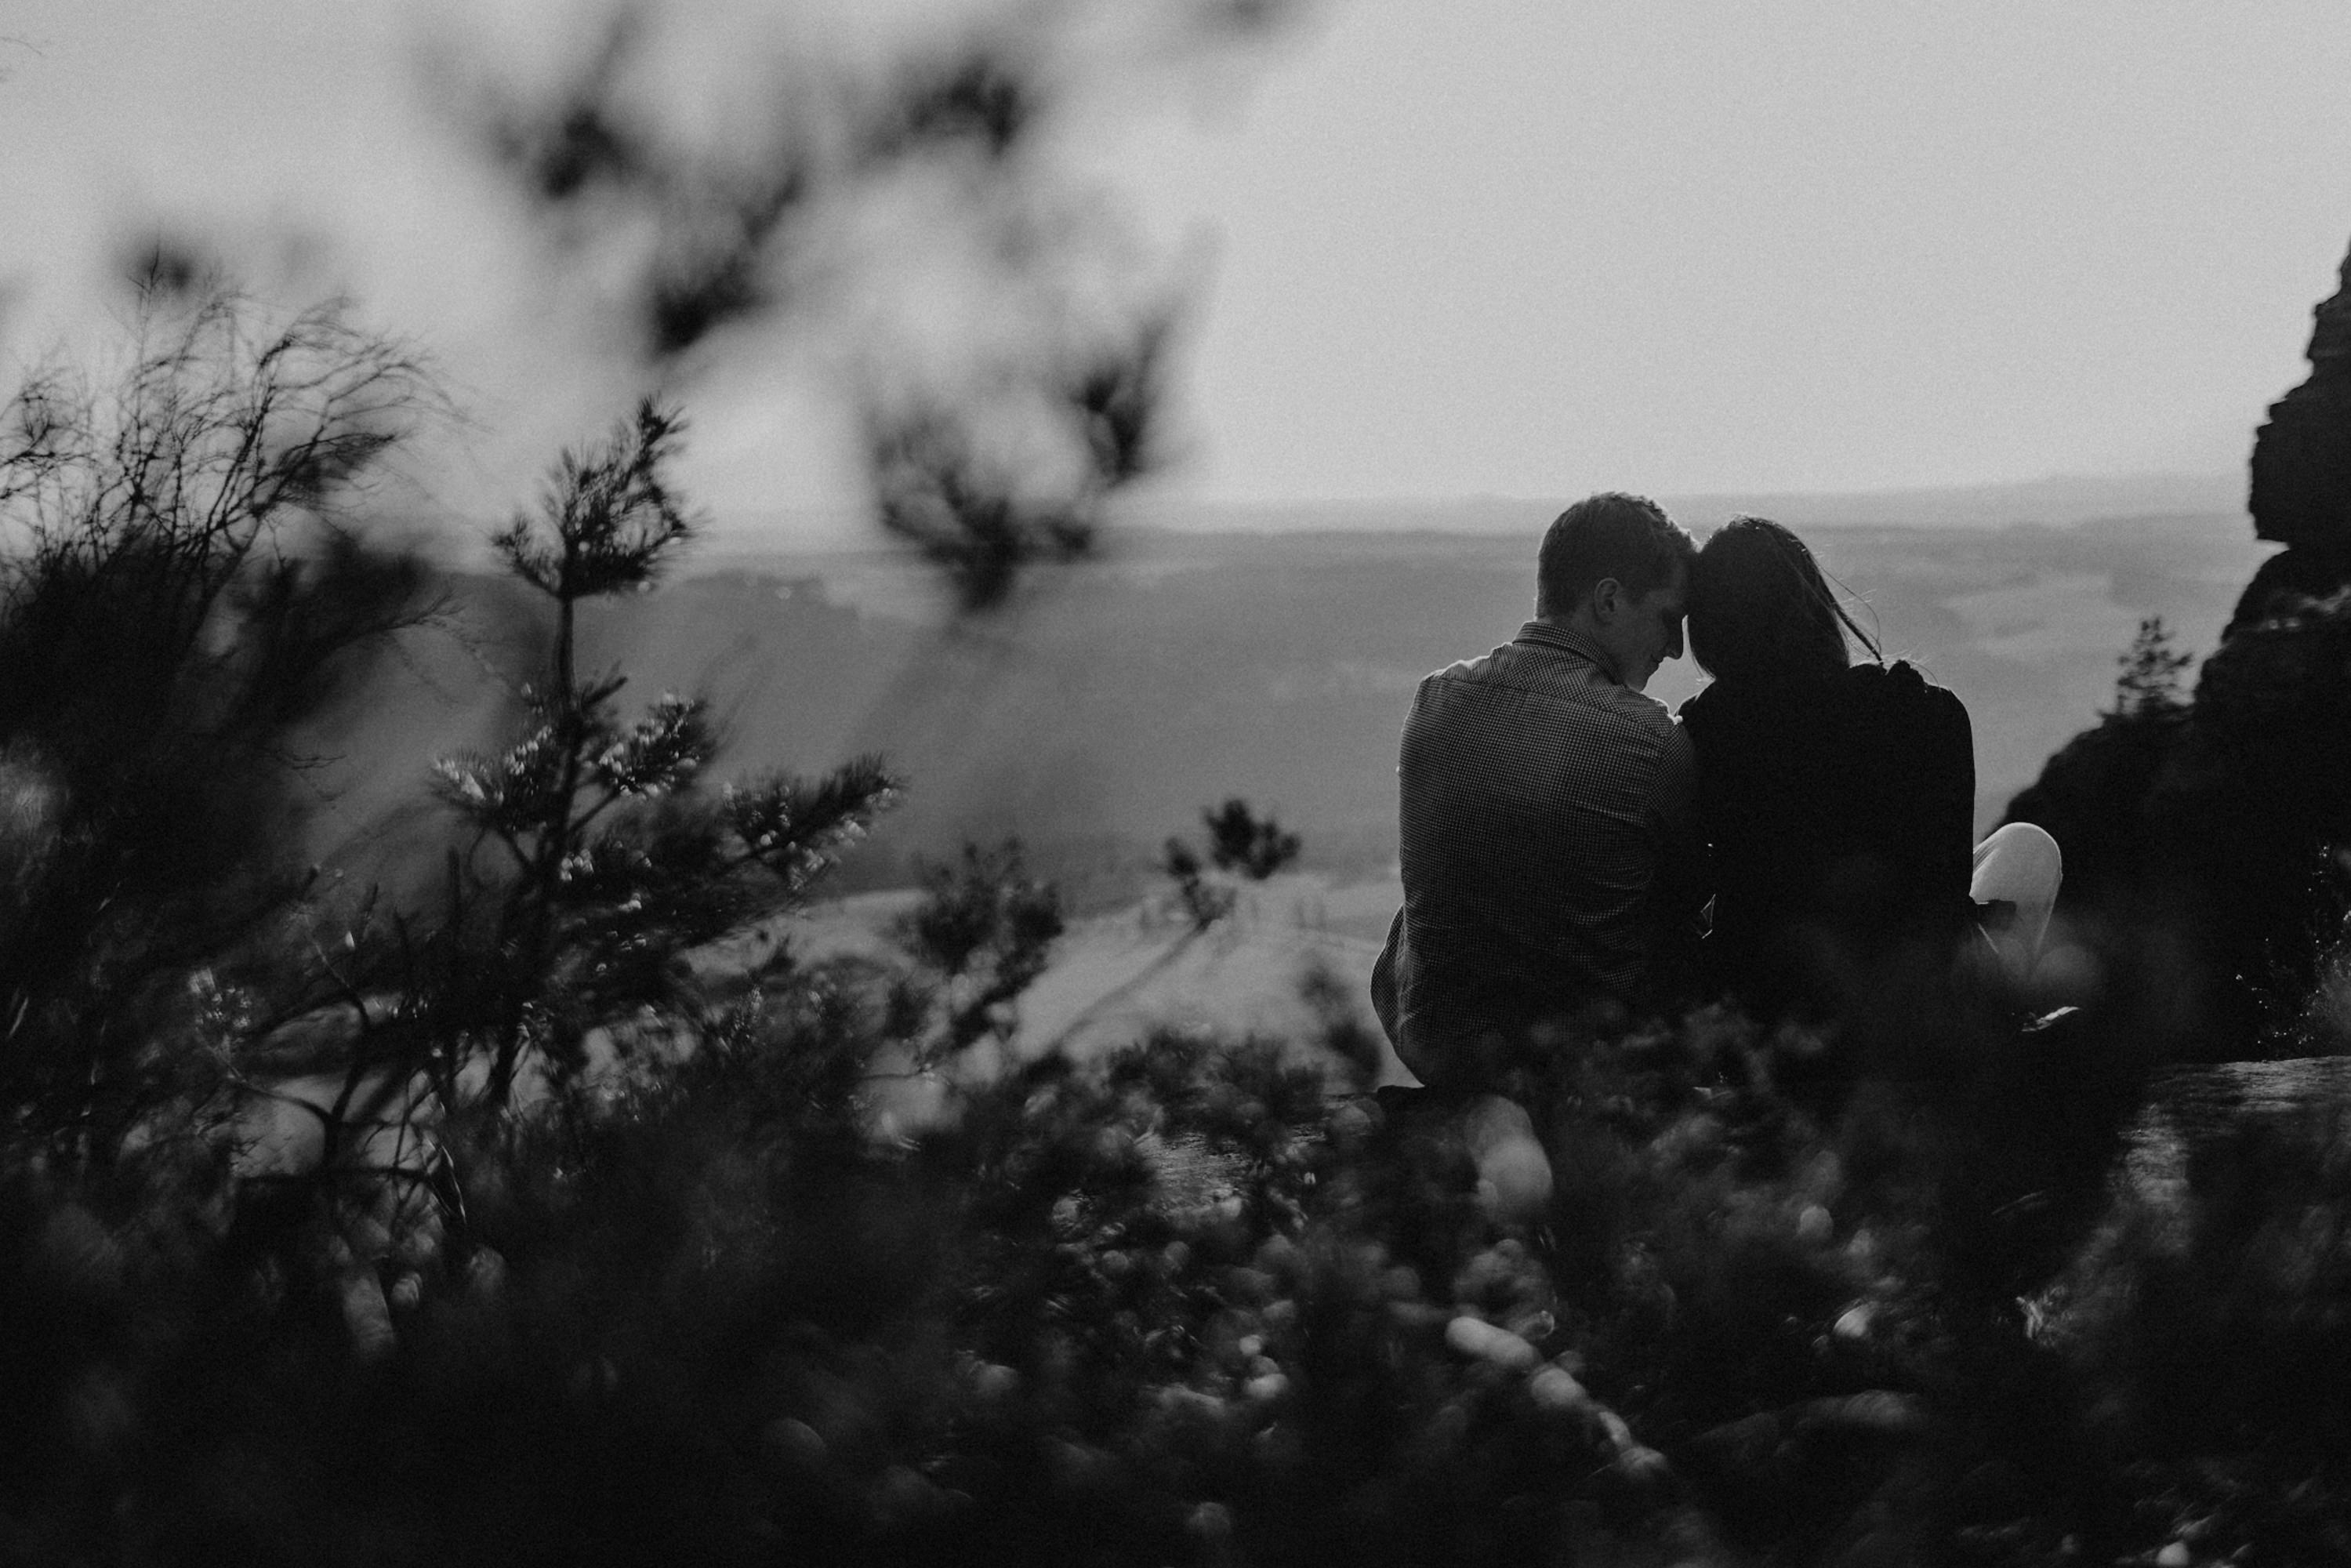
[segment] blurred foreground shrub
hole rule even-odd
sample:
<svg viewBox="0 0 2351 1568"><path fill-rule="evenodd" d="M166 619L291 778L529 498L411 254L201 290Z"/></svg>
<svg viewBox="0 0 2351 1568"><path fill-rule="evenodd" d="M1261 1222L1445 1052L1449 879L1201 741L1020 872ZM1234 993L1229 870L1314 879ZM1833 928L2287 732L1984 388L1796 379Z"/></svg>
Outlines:
<svg viewBox="0 0 2351 1568"><path fill-rule="evenodd" d="M229 294L144 298L118 366L89 373L59 361L32 370L0 406L0 1120L46 1134L60 1156L106 1160L142 1117L217 1089L221 1076L186 975L207 964L247 970L266 988L285 967L257 936L282 917L305 883L295 852L312 792L303 787L306 742L349 705L390 634L429 613L422 563L360 528L401 445L444 410L428 369L408 346L364 329L335 307L280 317Z"/></svg>
<svg viewBox="0 0 2351 1568"><path fill-rule="evenodd" d="M2250 1201L2227 1250L2161 1250L2105 1229L2103 1297L2059 1271L2090 1199L2056 1193L2059 1122L2033 1108L2066 1085L2028 1059L1800 1101L1777 1086L1816 1046L1719 1012L1574 1043L1551 1082L1527 1084L1558 1176L1549 1215L1525 1229L1489 1220L1446 1108L1365 1095L1343 1058L1311 1046L1162 1035L1081 1067L1052 1056L959 1093L954 1113L914 1139L877 1139L862 1103L889 998L813 974L782 996L747 998L666 1069L450 1132L463 1207L391 1238L320 1208L294 1252L241 1253L222 1166L160 1142L101 1181L13 1157L0 1198L1 1393L15 1414L0 1460L0 1525L16 1557L244 1561L1449 1562L1886 1559L2021 1563L2164 1545L2184 1458L2290 1437L2314 1477L2340 1434L2293 1383L2339 1339L2339 1244ZM2181 1368L2198 1356L2231 1369L2236 1401L2183 1410ZM2071 1154L2097 1190L2113 1147L2085 1133Z"/></svg>
<svg viewBox="0 0 2351 1568"><path fill-rule="evenodd" d="M2351 1558L2351 1165L2340 1108L2310 1108L2235 1122L2179 1144L2158 1143L2139 1150L2116 1204L2081 1254L2039 1301L2050 1339L2063 1347L2084 1389L2089 1435L2127 1471L2129 1495L2139 1511L2186 1522L2198 1538L2247 1548L2246 1561L2300 1563Z"/></svg>

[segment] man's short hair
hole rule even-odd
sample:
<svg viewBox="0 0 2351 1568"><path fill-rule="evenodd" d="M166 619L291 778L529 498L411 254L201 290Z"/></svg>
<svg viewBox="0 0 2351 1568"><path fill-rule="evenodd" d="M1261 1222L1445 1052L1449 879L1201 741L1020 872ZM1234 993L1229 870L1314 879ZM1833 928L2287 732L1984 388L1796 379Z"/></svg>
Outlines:
<svg viewBox="0 0 2351 1568"><path fill-rule="evenodd" d="M1686 570L1697 553L1694 540L1651 498L1621 492L1604 492L1572 505L1549 526L1539 549L1536 613L1539 617L1570 612L1602 580L1614 578L1635 599L1667 584L1677 567Z"/></svg>

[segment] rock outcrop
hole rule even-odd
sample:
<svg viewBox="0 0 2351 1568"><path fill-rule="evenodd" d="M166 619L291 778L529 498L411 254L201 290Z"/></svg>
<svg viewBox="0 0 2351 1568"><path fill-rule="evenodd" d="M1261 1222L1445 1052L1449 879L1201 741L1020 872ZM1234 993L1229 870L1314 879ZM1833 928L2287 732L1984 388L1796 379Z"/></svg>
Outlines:
<svg viewBox="0 0 2351 1568"><path fill-rule="evenodd" d="M2258 537L2287 546L2255 573L2184 710L2109 716L2056 753L2007 815L2048 828L2067 855L2066 906L2133 987L2153 986L2185 1049L2202 1055L2241 1055L2273 1046L2308 1051L2332 1042L2281 1039L2332 946L2342 943L2351 878L2332 852L2351 843L2351 257L2346 257L2339 291L2316 308L2309 378L2273 405L2253 448L2249 504Z"/></svg>
<svg viewBox="0 0 2351 1568"><path fill-rule="evenodd" d="M2249 505L2258 538L2289 547L2263 565L2239 602L2229 631L2258 620L2283 602L2334 593L2351 581L2351 256L2346 256L2336 293L2316 306L2307 354L2312 374L2273 404L2257 434L2251 463Z"/></svg>

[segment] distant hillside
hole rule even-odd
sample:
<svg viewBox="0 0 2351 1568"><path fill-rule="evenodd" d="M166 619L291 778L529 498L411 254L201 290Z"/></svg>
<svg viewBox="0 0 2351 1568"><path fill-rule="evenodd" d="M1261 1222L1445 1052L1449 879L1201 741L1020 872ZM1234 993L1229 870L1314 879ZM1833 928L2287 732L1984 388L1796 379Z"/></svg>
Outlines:
<svg viewBox="0 0 2351 1568"><path fill-rule="evenodd" d="M2062 527L2110 517L2206 517L2246 523L2247 486L2242 470L2225 472L2058 476L2012 483L1852 492L1658 493L1657 497L1678 520L1702 533L1741 511L1770 517L1800 529L1876 528L1990 530L2022 525ZM1526 535L1542 528L1573 497L1220 502L1186 496L1178 486L1125 502L1121 518L1134 528L1196 534L1239 533ZM708 534L705 559L758 566L791 549L851 552L873 537L872 517L853 507L831 507L729 513ZM497 525L486 518L485 536Z"/></svg>
<svg viewBox="0 0 2351 1568"><path fill-rule="evenodd" d="M2247 488L2242 472L2218 474L2143 474L2095 476L2054 476L2014 483L1851 492L1737 492L1657 495L1676 518L1701 533L1740 512L1767 516L1800 529L1895 527L1988 530L2020 525L2065 526L2103 518L2155 516L2210 516L2243 519ZM1190 532L1428 532L1510 535L1541 528L1572 497L1547 498L1479 497L1451 500L1373 500L1239 504L1165 499L1143 502L1134 516L1147 525Z"/></svg>
<svg viewBox="0 0 2351 1568"><path fill-rule="evenodd" d="M721 558L651 594L597 610L584 628L590 660L634 671L633 696L680 687L711 695L735 737L726 766L818 768L857 750L883 750L914 779L913 792L856 870L864 886L903 879L910 854L948 854L963 839L1022 834L1042 865L1105 900L1123 895L1167 833L1195 829L1200 806L1240 793L1306 833L1310 864L1369 873L1393 857L1395 740L1414 685L1425 672L1510 638L1530 610L1532 536L1396 533L1187 534L1129 528L1102 559L1040 575L1011 609L987 621L956 625L920 566L885 551ZM1913 658L1967 699L1975 719L1981 820L1987 822L2103 702L2138 617L2161 613L2192 652L2208 650L2261 552L2234 516L2167 516L2009 528L1849 528L1813 534L1824 564L1867 602L1893 653ZM526 640L532 608L502 583L462 580L447 632L413 639L410 662L350 730L320 840L362 860L370 825L420 793L432 752L496 737L496 672ZM1652 693L1671 705L1697 687L1686 661L1663 671Z"/></svg>

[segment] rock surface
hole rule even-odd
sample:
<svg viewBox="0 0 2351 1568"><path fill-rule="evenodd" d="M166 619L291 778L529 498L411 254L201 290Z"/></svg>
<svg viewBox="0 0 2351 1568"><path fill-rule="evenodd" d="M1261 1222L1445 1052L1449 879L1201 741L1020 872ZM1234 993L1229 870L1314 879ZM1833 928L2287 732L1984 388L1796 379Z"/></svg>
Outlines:
<svg viewBox="0 0 2351 1568"><path fill-rule="evenodd" d="M2268 421L2259 429L2252 459L2250 506L2258 537L2296 548L2314 546L2339 550L2351 546L2351 256L2346 258L2337 292L2315 307L2314 332L2306 353L2313 368L2309 377L2270 407Z"/></svg>
<svg viewBox="0 0 2351 1568"><path fill-rule="evenodd" d="M2351 256L2346 256L2337 292L2315 307L2314 330L2307 350L2311 375L2273 405L2256 437L2251 462L2249 506L2258 538L2283 543L2288 549L2263 564L2241 598L2223 639L2310 600L2333 596L2351 582Z"/></svg>

